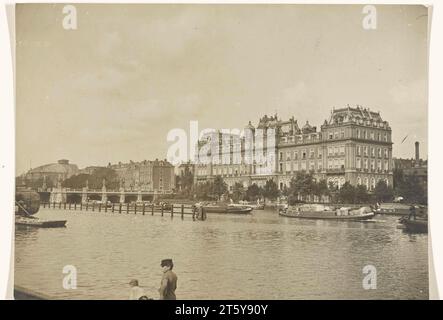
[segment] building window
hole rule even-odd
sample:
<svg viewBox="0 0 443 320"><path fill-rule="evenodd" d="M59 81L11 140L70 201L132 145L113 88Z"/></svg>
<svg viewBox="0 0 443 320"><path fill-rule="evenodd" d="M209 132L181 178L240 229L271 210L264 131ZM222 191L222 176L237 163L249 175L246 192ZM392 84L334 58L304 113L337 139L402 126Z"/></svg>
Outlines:
<svg viewBox="0 0 443 320"><path fill-rule="evenodd" d="M371 157L375 157L375 148L373 147L371 147Z"/></svg>
<svg viewBox="0 0 443 320"><path fill-rule="evenodd" d="M361 130L357 129L357 138L360 139L360 131Z"/></svg>
<svg viewBox="0 0 443 320"><path fill-rule="evenodd" d="M382 157L381 148L377 148L378 157L381 158Z"/></svg>
<svg viewBox="0 0 443 320"><path fill-rule="evenodd" d="M356 167L357 169L361 169L361 160L362 159L358 158L356 160Z"/></svg>
<svg viewBox="0 0 443 320"><path fill-rule="evenodd" d="M361 185L361 177L357 177L357 185Z"/></svg>
<svg viewBox="0 0 443 320"><path fill-rule="evenodd" d="M302 159L306 159L306 150L303 150L302 153Z"/></svg>
<svg viewBox="0 0 443 320"><path fill-rule="evenodd" d="M282 172L283 170L283 165L284 164L280 163L280 170L278 171Z"/></svg>
<svg viewBox="0 0 443 320"><path fill-rule="evenodd" d="M283 160L283 152L280 152L279 155L279 160Z"/></svg>
<svg viewBox="0 0 443 320"><path fill-rule="evenodd" d="M345 147L344 146L340 146L340 155L344 155L345 153Z"/></svg>
<svg viewBox="0 0 443 320"><path fill-rule="evenodd" d="M287 152L286 153L286 160L291 160L291 152L289 151Z"/></svg>
<svg viewBox="0 0 443 320"><path fill-rule="evenodd" d="M298 158L298 152L296 151L294 151L294 160L297 160Z"/></svg>
<svg viewBox="0 0 443 320"><path fill-rule="evenodd" d="M361 154L361 146L357 146L357 155L360 156Z"/></svg>
<svg viewBox="0 0 443 320"><path fill-rule="evenodd" d="M366 146L365 145L363 151L364 149L364 156L368 156L368 147Z"/></svg>
<svg viewBox="0 0 443 320"><path fill-rule="evenodd" d="M345 132L343 131L341 131L341 138L343 139L345 136Z"/></svg>

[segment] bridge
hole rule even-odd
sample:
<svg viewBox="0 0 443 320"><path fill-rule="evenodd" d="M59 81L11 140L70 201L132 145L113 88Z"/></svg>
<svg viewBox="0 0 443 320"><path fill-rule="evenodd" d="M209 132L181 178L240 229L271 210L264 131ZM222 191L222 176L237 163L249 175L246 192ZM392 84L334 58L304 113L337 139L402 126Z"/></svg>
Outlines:
<svg viewBox="0 0 443 320"><path fill-rule="evenodd" d="M41 189L37 191L41 194L49 193L49 203L66 203L69 195L81 195L81 203L86 203L91 197L100 198L103 203L107 202L109 197L118 197L120 203L125 203L127 197L136 197L136 201L139 202L143 201L143 197L149 197L150 200L155 201L160 195L173 195L172 190L126 190L122 188L118 190L106 190L105 186L101 189L90 189L86 187L79 189L63 188L60 186L47 190Z"/></svg>

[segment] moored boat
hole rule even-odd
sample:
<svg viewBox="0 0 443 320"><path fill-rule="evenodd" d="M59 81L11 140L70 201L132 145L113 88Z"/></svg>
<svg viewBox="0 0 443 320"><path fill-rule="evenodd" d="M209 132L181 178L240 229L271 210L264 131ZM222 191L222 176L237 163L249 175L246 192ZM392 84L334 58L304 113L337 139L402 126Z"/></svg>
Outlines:
<svg viewBox="0 0 443 320"><path fill-rule="evenodd" d="M221 204L215 203L217 204L203 204L203 209L204 209L206 213L217 213L236 214L246 214L250 213L253 209L249 206L240 205L226 204Z"/></svg>
<svg viewBox="0 0 443 320"><path fill-rule="evenodd" d="M32 215L36 214L39 210L40 206L40 195L36 192L29 189L21 188L16 188L15 213L15 225L21 227L31 227L50 228L65 227L67 220L46 220L37 218Z"/></svg>
<svg viewBox="0 0 443 320"><path fill-rule="evenodd" d="M31 217L26 217L16 216L15 220L15 224L16 226L29 227L50 228L54 228L65 227L66 225L67 220L45 220L37 218Z"/></svg>
<svg viewBox="0 0 443 320"><path fill-rule="evenodd" d="M316 219L339 220L367 220L373 218L375 214L369 207L353 208L342 207L337 209L332 207L320 205L302 205L298 206L293 206L282 209L279 210L279 215L287 217L305 219Z"/></svg>
<svg viewBox="0 0 443 320"><path fill-rule="evenodd" d="M383 203L378 206L376 213L380 214L391 215L404 216L408 216L410 212L410 208L411 206L410 204L400 203ZM427 214L427 210L426 206L423 206L419 205L421 206L416 206L417 215L422 215Z"/></svg>
<svg viewBox="0 0 443 320"><path fill-rule="evenodd" d="M264 210L265 206L264 203L260 203L258 200L257 203L244 201L240 201L239 204L235 204L235 205L240 206L248 206L252 208L254 210Z"/></svg>
<svg viewBox="0 0 443 320"><path fill-rule="evenodd" d="M404 230L408 232L415 233L427 233L428 231L428 223L427 219L415 219L417 220L403 218L399 221L404 225Z"/></svg>

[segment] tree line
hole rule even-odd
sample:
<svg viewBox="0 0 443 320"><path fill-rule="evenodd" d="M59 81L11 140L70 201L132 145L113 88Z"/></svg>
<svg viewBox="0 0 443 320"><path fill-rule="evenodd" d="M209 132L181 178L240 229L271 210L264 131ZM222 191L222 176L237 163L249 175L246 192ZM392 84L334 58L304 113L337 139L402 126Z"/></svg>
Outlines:
<svg viewBox="0 0 443 320"><path fill-rule="evenodd" d="M399 196L403 197L405 202L427 204L427 191L420 182L417 176L412 175L404 175L400 169L394 172L394 182L393 186L388 186L384 180L380 180L371 191L364 185L359 185L355 186L346 181L339 189L337 185L330 183L323 179L317 180L310 172L298 172L290 181L289 186L284 186L283 190L279 189L277 183L271 179L266 181L265 186L259 186L255 183L246 187L241 183L235 183L230 191L228 187L221 176L217 176L213 179L194 185L191 171L184 175L182 189L179 193L187 197L202 200L218 200L224 195L236 202L241 200L252 201L259 199L267 199L273 201L280 197L285 197L289 204L300 202L324 202L357 204L383 202L389 202Z"/></svg>

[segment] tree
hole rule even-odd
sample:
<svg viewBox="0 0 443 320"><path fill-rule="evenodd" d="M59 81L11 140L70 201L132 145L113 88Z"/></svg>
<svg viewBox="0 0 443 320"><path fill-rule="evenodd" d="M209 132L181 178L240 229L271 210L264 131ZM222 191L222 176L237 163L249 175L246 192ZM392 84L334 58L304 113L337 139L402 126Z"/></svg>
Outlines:
<svg viewBox="0 0 443 320"><path fill-rule="evenodd" d="M322 197L323 196L328 196L329 194L329 190L327 182L325 179L323 179L319 181L314 183L313 188L313 192L320 200Z"/></svg>
<svg viewBox="0 0 443 320"><path fill-rule="evenodd" d="M267 180L263 190L263 196L271 200L274 200L279 196L280 192L276 183L271 179L269 180Z"/></svg>
<svg viewBox="0 0 443 320"><path fill-rule="evenodd" d="M288 192L288 196L290 199L290 201L297 201L300 196L305 197L314 194L315 190L315 182L311 173L302 172L298 172L295 177L291 179L289 188Z"/></svg>
<svg viewBox="0 0 443 320"><path fill-rule="evenodd" d="M213 183L213 194L218 197L216 198L219 200L222 195L226 193L228 189L227 184L226 184L221 176L216 176Z"/></svg>
<svg viewBox="0 0 443 320"><path fill-rule="evenodd" d="M425 190L420 183L419 178L415 175L409 175L404 177L403 181L397 181L397 185L395 191L396 194L402 196L407 202L416 203L427 204L427 195Z"/></svg>
<svg viewBox="0 0 443 320"><path fill-rule="evenodd" d="M210 181L205 181L207 182L197 184L194 189L195 189L195 195L197 199L202 200L209 200L214 198L213 191L213 183Z"/></svg>
<svg viewBox="0 0 443 320"><path fill-rule="evenodd" d="M367 189L365 185L357 185L357 187L355 189L355 199L356 203L365 203L369 202L370 198L370 196Z"/></svg>
<svg viewBox="0 0 443 320"><path fill-rule="evenodd" d="M86 186L86 181L88 181L88 187L91 189L101 189L103 185L103 180L105 180L105 185L108 190L118 190L120 182L117 174L114 169L102 167L104 168L98 168L93 171L92 174L80 174L72 176L62 182L62 187L77 189L80 189Z"/></svg>
<svg viewBox="0 0 443 320"><path fill-rule="evenodd" d="M180 190L180 194L185 197L189 197L192 193L192 190L194 186L194 176L192 172L189 167L186 167L181 175L176 175L176 190Z"/></svg>
<svg viewBox="0 0 443 320"><path fill-rule="evenodd" d="M233 187L233 191L232 196L234 202L239 202L237 201L243 200L246 194L242 183L236 182Z"/></svg>
<svg viewBox="0 0 443 320"><path fill-rule="evenodd" d="M338 194L339 201L343 203L355 203L356 197L356 192L355 187L350 184L349 182L345 182L341 188L339 189Z"/></svg>
<svg viewBox="0 0 443 320"><path fill-rule="evenodd" d="M381 180L379 180L374 190L374 195L376 199L377 202L387 202L393 199L393 189L388 187L388 186L385 181Z"/></svg>
<svg viewBox="0 0 443 320"><path fill-rule="evenodd" d="M247 200L251 201L255 201L261 196L262 192L261 188L259 187L254 183L255 184L249 185L246 191L246 196Z"/></svg>

